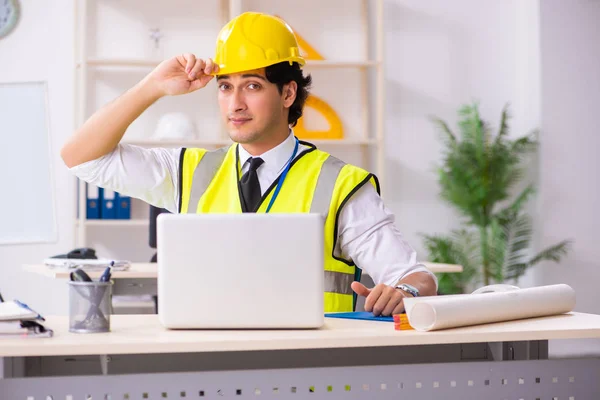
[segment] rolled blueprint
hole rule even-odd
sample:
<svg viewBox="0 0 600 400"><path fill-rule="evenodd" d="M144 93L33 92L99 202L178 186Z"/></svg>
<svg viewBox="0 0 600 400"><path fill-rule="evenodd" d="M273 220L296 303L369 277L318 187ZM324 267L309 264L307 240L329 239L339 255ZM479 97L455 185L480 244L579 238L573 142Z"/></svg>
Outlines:
<svg viewBox="0 0 600 400"><path fill-rule="evenodd" d="M417 331L427 331L505 321L562 314L572 311L575 305L575 292L571 287L565 284L552 285L493 293L406 298L404 302L410 325Z"/></svg>

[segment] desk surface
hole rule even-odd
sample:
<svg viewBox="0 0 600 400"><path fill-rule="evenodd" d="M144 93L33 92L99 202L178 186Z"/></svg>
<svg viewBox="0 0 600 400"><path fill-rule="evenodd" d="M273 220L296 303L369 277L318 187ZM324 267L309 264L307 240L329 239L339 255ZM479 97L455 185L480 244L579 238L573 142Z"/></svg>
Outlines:
<svg viewBox="0 0 600 400"><path fill-rule="evenodd" d="M256 351L331 348L383 347L390 346L537 340L592 338L600 338L600 315L577 313L563 315L431 332L395 331L392 323L386 322L350 320L327 318L324 328L316 330L213 330L209 331L193 330L182 331L165 329L160 324L157 315L111 315L112 332L96 334L77 334L68 332L68 316L48 317L46 325L55 331L54 338L0 339L0 356L42 356L65 355L121 354L177 353L227 351Z"/></svg>
<svg viewBox="0 0 600 400"><path fill-rule="evenodd" d="M132 263L128 271L115 271L112 275L112 279L127 278L157 278L157 263ZM42 264L23 265L24 270L57 279L68 279L70 272L63 269L54 269ZM433 273L440 273L444 272L451 273L457 273L462 272L463 268L459 265L432 263L424 263ZM88 274L93 278L99 278L103 271L92 271Z"/></svg>

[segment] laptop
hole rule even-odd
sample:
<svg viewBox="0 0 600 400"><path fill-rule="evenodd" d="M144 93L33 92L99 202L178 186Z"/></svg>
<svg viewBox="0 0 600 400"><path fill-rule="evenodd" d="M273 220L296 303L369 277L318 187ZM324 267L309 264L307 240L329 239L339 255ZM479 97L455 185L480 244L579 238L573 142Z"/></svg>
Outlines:
<svg viewBox="0 0 600 400"><path fill-rule="evenodd" d="M158 283L158 318L164 327L175 329L247 329L280 328L318 328L324 324L324 268L323 217L319 214L161 214L157 219Z"/></svg>

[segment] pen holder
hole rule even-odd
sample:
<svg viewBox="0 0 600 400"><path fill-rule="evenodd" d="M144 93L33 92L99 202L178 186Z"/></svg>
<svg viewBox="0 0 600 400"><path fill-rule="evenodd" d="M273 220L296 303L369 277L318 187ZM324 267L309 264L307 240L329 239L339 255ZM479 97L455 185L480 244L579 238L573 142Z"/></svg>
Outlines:
<svg viewBox="0 0 600 400"><path fill-rule="evenodd" d="M112 289L113 281L105 282L91 282L69 281L69 331L77 333L97 333L110 331L110 315L112 311L111 303Z"/></svg>

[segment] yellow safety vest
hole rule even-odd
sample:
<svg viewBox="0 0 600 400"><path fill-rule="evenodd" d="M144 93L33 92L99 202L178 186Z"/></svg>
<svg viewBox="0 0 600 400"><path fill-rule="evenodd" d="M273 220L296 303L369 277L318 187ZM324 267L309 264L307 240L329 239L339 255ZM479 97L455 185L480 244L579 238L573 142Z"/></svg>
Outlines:
<svg viewBox="0 0 600 400"><path fill-rule="evenodd" d="M355 280L356 267L353 261L344 259L336 253L336 244L338 236L338 219L342 208L353 194L366 183L371 182L379 193L379 185L376 176L358 167L347 164L332 156L316 148L312 143L300 142L309 148L300 153L292 162L288 173L270 212L277 213L320 213L325 217L324 234L324 259L325 281L324 306L326 312L344 312L353 310L355 298L350 284ZM204 149L184 149L180 158L179 203L179 213L241 213L242 209L239 188L240 166L237 144L210 152ZM266 191L257 212L265 212L277 184L277 180Z"/></svg>

